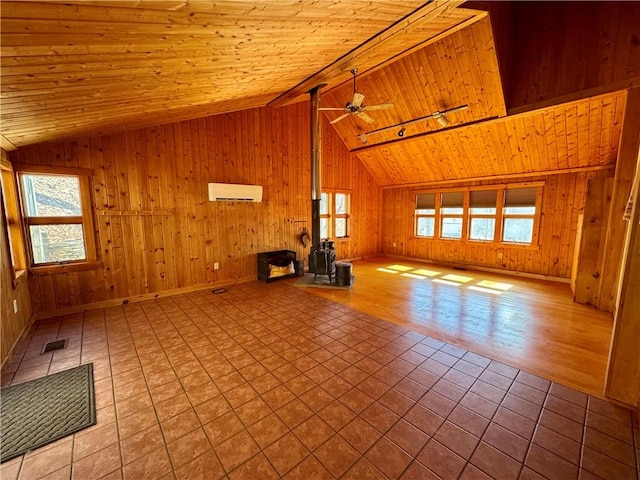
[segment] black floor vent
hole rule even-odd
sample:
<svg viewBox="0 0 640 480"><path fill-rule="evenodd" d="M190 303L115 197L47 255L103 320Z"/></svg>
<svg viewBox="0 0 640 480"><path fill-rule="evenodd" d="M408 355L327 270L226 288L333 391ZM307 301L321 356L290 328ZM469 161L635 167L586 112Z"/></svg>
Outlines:
<svg viewBox="0 0 640 480"><path fill-rule="evenodd" d="M52 351L63 349L67 346L66 345L67 340L65 339L61 339L63 340L59 340L51 342L46 343L44 349L42 353L46 353Z"/></svg>

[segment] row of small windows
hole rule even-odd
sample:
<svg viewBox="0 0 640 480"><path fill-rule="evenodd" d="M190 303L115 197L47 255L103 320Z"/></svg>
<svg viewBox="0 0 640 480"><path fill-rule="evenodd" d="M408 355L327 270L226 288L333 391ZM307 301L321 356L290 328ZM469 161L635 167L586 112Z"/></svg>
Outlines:
<svg viewBox="0 0 640 480"><path fill-rule="evenodd" d="M416 195L415 218L415 235L418 237L477 241L482 242L496 242L523 244L532 244L537 230L540 191L541 187L531 187L511 188L504 187L487 189L422 193Z"/></svg>

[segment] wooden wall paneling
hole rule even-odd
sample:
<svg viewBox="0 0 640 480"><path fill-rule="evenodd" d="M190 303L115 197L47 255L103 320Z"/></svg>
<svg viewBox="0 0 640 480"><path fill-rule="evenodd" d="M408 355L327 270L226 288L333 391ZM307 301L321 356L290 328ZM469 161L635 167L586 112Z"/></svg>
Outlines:
<svg viewBox="0 0 640 480"><path fill-rule="evenodd" d="M509 43L510 55L509 82L507 104L508 110L519 111L537 103L584 92L588 96L637 85L640 80L640 50L635 41L640 35L640 6L635 2L577 2L534 4L530 2L513 2L511 19L501 22L516 25Z"/></svg>
<svg viewBox="0 0 640 480"><path fill-rule="evenodd" d="M206 238L204 246L204 255L206 266L206 282L211 283L215 282L216 276L216 271L214 268L214 264L217 260L215 252L215 247L212 240L212 233L217 230L215 223L215 217L212 202L208 202L208 190L207 196L203 205L205 214L203 225L206 234ZM203 165L203 176L200 180L208 184L213 182L215 163L215 154L217 146L215 140L214 131L212 123L212 117L206 117L200 125L204 132L204 143L203 148L206 153Z"/></svg>
<svg viewBox="0 0 640 480"><path fill-rule="evenodd" d="M176 185L175 156L173 150L173 130L171 126L162 125L158 129L158 156L161 206L161 208L169 214L163 216L162 227L162 249L165 265L165 275L167 288L174 289L178 287L176 270L177 264L176 253L174 248L173 238L176 227L176 213L175 209L176 201Z"/></svg>
<svg viewBox="0 0 640 480"><path fill-rule="evenodd" d="M92 225L94 242L98 253L98 259L100 256L100 248L97 236L98 232L96 224L97 220L95 213L96 212L100 194L104 188L104 180L97 181L98 178L105 178L102 171L96 173L93 169L91 157L91 147L89 141L69 142L70 152L66 147L67 158L77 158L76 166L93 170L93 178L90 179L91 197L91 204L94 212ZM104 289L102 274L96 270L78 272L77 277L79 281L80 295L80 299L74 299L73 304L94 303ZM102 157L102 150L101 148L95 153L98 157Z"/></svg>
<svg viewBox="0 0 640 480"><path fill-rule="evenodd" d="M575 232L577 227L578 216L583 209L584 201L584 188L580 186L585 184L585 176L582 172L576 175L569 177L568 186L565 198L565 212L564 219L565 225L570 225L570 233L562 236L561 241L561 254L566 258L568 257L573 258L573 252L575 248ZM570 278L571 270L571 263L566 261L558 276L565 278Z"/></svg>
<svg viewBox="0 0 640 480"><path fill-rule="evenodd" d="M180 169L179 174L184 194L183 213L184 222L182 226L178 250L183 252L182 258L185 265L183 284L187 285L196 284L195 274L197 258L195 258L194 232L191 219L195 218L192 177L192 146L189 125L189 121L179 123L178 128L180 133L179 144L180 144L179 163Z"/></svg>
<svg viewBox="0 0 640 480"><path fill-rule="evenodd" d="M206 123L199 119L191 121L192 138L194 153L195 168L193 172L192 183L194 187L194 201L197 221L195 222L195 247L198 253L197 273L198 271L197 283L202 284L206 283L206 273L208 268L214 267L207 265L205 251L206 237L203 219L205 215L205 204L208 200L207 182L205 177L203 164L206 163Z"/></svg>
<svg viewBox="0 0 640 480"><path fill-rule="evenodd" d="M6 362L11 361L10 354L11 350L31 324L31 306L28 276L24 273L14 278L14 271L12 267L11 246L9 242L14 241L14 249L20 246L15 244L16 237L9 241L9 235L5 207L4 189L0 197L0 207L2 211L0 217L0 327L2 334L0 338L0 363L4 366ZM6 152L0 148L0 161L5 167L10 165ZM14 313L14 301L19 309Z"/></svg>
<svg viewBox="0 0 640 480"><path fill-rule="evenodd" d="M640 190L640 152L638 152L632 190L634 194L631 201L631 210L628 222L628 229L622 246L623 256L621 264L620 282L617 294L617 303L614 315L614 326L608 364L605 391L606 395L617 400L636 407L640 407L640 356L638 352L638 339L640 335L640 297L638 293L640 289L640 234L638 226L640 222L640 204L638 197Z"/></svg>
<svg viewBox="0 0 640 480"><path fill-rule="evenodd" d="M145 271L143 257L144 249L141 226L139 224L139 218L133 215L123 215L122 219L123 225L123 239L129 244L125 250L125 256L128 267L127 271L129 275L129 295L134 295L137 291L145 292ZM135 132L125 132L122 138L124 146L123 155L118 158L121 170L120 178L127 193L128 205L126 210L135 212L141 210L141 201L138 186L138 164L140 156L135 147Z"/></svg>
<svg viewBox="0 0 640 480"><path fill-rule="evenodd" d="M622 220L632 186L633 178L640 146L640 87L629 90L626 104L618 154L612 193L611 209L609 215L605 250L606 255L598 300L598 308L607 311L615 311L616 294L620 277L620 264L622 256L622 247L627 227L627 223Z"/></svg>
<svg viewBox="0 0 640 480"><path fill-rule="evenodd" d="M188 219L188 197L186 187L186 183L185 160L184 156L185 148L183 144L183 131L181 123L175 123L172 128L173 136L174 153L176 169L176 217L177 223L173 238L173 247L177 276L177 286L190 285L191 283L190 271L191 253L189 249L188 236L189 235L187 223Z"/></svg>
<svg viewBox="0 0 640 480"><path fill-rule="evenodd" d="M87 272L44 275L32 279L33 307L39 316L97 301L112 301L170 289L181 289L255 276L256 252L284 248L294 249L301 258L308 254L297 241L302 225L310 225L310 177L308 131L308 102L277 109L266 108L118 134L53 145L43 148L23 148L10 154L21 161L45 165L61 161L66 164L88 165L95 171L92 179L98 243L102 268ZM341 259L380 253L379 237L370 233L379 231L380 187L365 166L349 151L331 126L325 124L323 149L327 158L323 176L325 187L352 191L352 230L350 239L340 246ZM222 179L235 183L258 183L265 187L264 203L207 202L207 182ZM212 271L213 262L220 262L220 270Z"/></svg>
<svg viewBox="0 0 640 480"><path fill-rule="evenodd" d="M585 173L572 173L560 175L522 179L510 179L514 182L544 180L538 248L459 241L422 239L414 237L413 213L415 200L414 196L419 187L383 189L382 206L382 233L381 248L384 253L428 260L502 269L561 278L569 278L573 261L572 254L575 247L575 228L583 203L583 186ZM491 185L490 181L454 184L446 188L485 185ZM503 259L496 258L498 251L503 253ZM437 186L429 185L429 189L437 189ZM395 241L397 246L393 247Z"/></svg>
<svg viewBox="0 0 640 480"><path fill-rule="evenodd" d="M116 161L116 145L112 136L101 137L101 142L103 146L103 166L94 160L94 174L104 168L106 187L106 197L101 207L108 213L114 214L109 216L98 216L98 236L102 251L102 261L105 262L104 274L107 291L107 298L122 298L128 295L127 288L127 276L122 225L122 217L114 215L122 210L121 199L124 193L118 188L120 180Z"/></svg>
<svg viewBox="0 0 640 480"><path fill-rule="evenodd" d="M600 175L587 180L582 228L580 236L580 244L576 247L579 252L577 259L574 298L575 302L596 306L601 274L603 253L606 233L602 231L606 228L609 209L612 184L612 178L604 175Z"/></svg>

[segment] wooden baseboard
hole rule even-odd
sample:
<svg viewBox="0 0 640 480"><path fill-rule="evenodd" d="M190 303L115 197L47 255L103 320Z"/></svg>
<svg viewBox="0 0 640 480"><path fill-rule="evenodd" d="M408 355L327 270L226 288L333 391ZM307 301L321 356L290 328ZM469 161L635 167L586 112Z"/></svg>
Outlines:
<svg viewBox="0 0 640 480"><path fill-rule="evenodd" d="M92 310L111 307L129 303L139 302L147 300L209 289L215 289L225 287L239 283L245 283L256 279L255 275L243 277L237 279L207 284L202 284L157 292L92 303L79 305L54 310L32 313L32 321L58 316L67 315Z"/></svg>
<svg viewBox="0 0 640 480"><path fill-rule="evenodd" d="M570 278L559 277L523 272L508 270L504 270L495 268L478 266L470 264L456 263L441 261L436 261L428 259L382 253L381 256L385 256L391 258L437 265L474 270L507 275L521 277L552 281L562 283L570 284L571 280Z"/></svg>
<svg viewBox="0 0 640 480"><path fill-rule="evenodd" d="M15 348L23 339L25 335L31 328L35 320L33 313L25 324L21 332L17 337L13 344L9 350L6 356L2 361L0 367L0 371L3 371L6 364L12 356L13 352Z"/></svg>

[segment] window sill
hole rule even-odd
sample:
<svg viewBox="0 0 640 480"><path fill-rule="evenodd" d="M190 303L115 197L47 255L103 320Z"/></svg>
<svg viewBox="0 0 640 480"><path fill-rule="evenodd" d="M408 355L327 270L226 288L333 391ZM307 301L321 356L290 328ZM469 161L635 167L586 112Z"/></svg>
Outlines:
<svg viewBox="0 0 640 480"><path fill-rule="evenodd" d="M48 265L31 267L29 270L33 275L41 275L60 274L99 269L103 268L103 262L82 262L80 263L73 263L58 265Z"/></svg>

